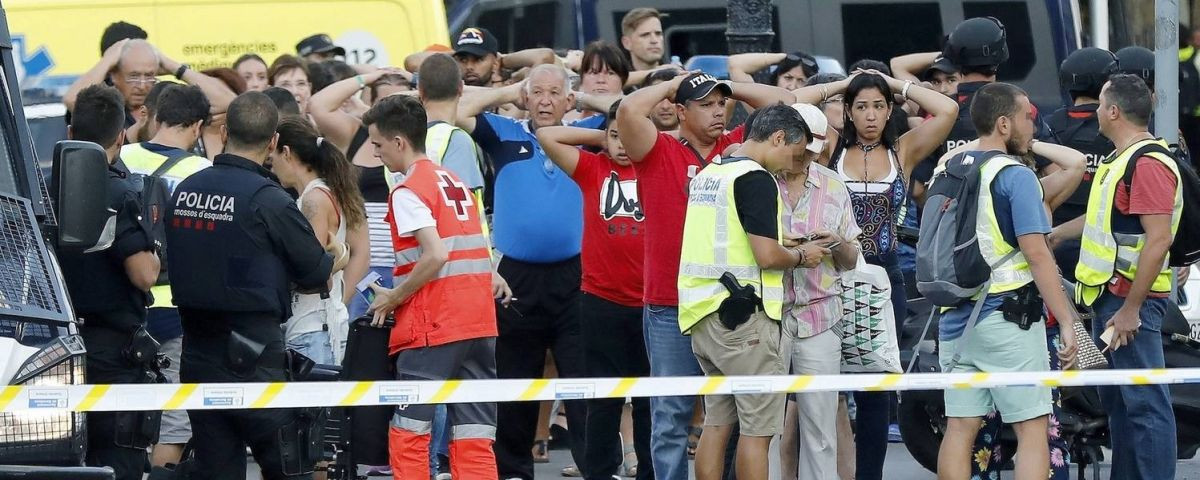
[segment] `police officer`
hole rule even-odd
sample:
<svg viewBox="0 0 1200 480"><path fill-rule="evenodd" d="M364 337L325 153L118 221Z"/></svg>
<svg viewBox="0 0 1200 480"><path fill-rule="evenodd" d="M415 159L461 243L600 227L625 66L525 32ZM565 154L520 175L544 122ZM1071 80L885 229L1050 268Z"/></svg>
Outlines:
<svg viewBox="0 0 1200 480"><path fill-rule="evenodd" d="M1144 47L1138 46L1128 46L1118 50L1115 54L1118 60L1118 73L1137 75L1152 89L1154 84L1154 52Z"/></svg>
<svg viewBox="0 0 1200 480"><path fill-rule="evenodd" d="M1109 76L1117 72L1118 64L1117 57L1109 51L1092 46L1074 51L1061 63L1059 76L1062 88L1070 95L1073 105L1064 107L1052 113L1047 123L1054 135L1064 145L1085 154L1087 166L1080 184L1064 203L1052 212L1053 225L1057 226L1081 216L1085 212L1093 177L1099 164L1114 148L1111 142L1100 133L1097 115L1099 92ZM1055 256L1064 278L1074 282L1074 272L1079 254L1079 241L1071 240L1055 246Z"/></svg>
<svg viewBox="0 0 1200 480"><path fill-rule="evenodd" d="M957 25L948 38L942 56L960 68L960 80L955 98L959 105L958 118L946 141L945 152L961 146L979 137L970 116L970 106L976 92L985 85L995 82L998 69L1009 57L1005 28L1001 22L993 17L976 17L964 21ZM1035 139L1057 143L1038 113L1035 105ZM1047 167L1054 168L1046 159L1037 158L1038 169Z"/></svg>
<svg viewBox="0 0 1200 480"><path fill-rule="evenodd" d="M141 180L131 177L118 160L118 153L124 141L124 100L114 87L94 85L81 90L68 132L71 139L94 142L105 149L109 161L108 180L109 208L116 212L116 228L112 246L104 250L90 253L61 252L60 259L68 289L81 322L80 331L87 349L86 375L90 384L147 383L153 380L147 361L156 358L157 346L145 331L146 308L149 300L147 293L158 277L159 263L149 229L142 217L142 209L138 193ZM99 412L89 414L87 465L113 467L118 480L141 480L147 454L145 449L157 441L159 412Z"/></svg>
<svg viewBox="0 0 1200 480"><path fill-rule="evenodd" d="M180 375L182 382L272 382L292 380L281 325L290 315L290 285L305 293L325 292L334 261L322 248L310 226L293 201L263 165L277 142L278 111L270 98L256 91L240 95L230 106L227 116L225 153L217 156L212 167L189 176L176 187L167 218L167 240L172 249L169 270L174 301L180 312L185 337ZM309 478L320 451L320 424L312 410L260 409L252 410L189 410L197 464L223 472L204 471L208 478L245 479L245 445L249 445L266 479ZM212 401L244 406L247 401L234 392Z"/></svg>

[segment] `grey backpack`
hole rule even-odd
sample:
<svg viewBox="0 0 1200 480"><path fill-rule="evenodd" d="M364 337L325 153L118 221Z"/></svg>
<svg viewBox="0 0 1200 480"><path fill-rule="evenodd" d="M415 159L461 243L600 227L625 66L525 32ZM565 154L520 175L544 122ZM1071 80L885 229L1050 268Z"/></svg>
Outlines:
<svg viewBox="0 0 1200 480"><path fill-rule="evenodd" d="M976 232L976 224L981 178L981 167L992 158L1003 153L996 151L968 151L952 157L947 163L945 169L936 176L929 190L921 218L919 237L916 250L917 260L916 278L918 291L934 305L944 307L954 307L973 297L987 286L993 266L988 264L981 253ZM1011 255L1000 260L1006 261Z"/></svg>

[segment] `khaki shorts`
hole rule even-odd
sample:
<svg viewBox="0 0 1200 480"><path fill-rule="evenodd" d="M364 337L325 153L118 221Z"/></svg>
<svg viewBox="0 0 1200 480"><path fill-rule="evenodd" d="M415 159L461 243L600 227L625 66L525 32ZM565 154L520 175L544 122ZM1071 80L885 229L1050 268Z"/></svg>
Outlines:
<svg viewBox="0 0 1200 480"><path fill-rule="evenodd" d="M691 331L693 351L702 370L708 376L759 375L786 375L786 368L780 349L782 335L779 322L771 319L763 312L756 312L749 320L732 331L727 329L720 323L717 312L703 318ZM780 433L784 417L785 394L765 394L711 395L705 397L705 425L716 426L738 424L742 436L772 436Z"/></svg>

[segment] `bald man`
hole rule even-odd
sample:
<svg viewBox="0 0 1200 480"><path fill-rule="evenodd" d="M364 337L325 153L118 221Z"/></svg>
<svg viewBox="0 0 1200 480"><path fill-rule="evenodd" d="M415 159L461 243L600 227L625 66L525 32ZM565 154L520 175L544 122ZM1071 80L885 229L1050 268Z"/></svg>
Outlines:
<svg viewBox="0 0 1200 480"><path fill-rule="evenodd" d="M198 87L203 91L211 106L211 113L224 113L235 95L224 83L217 79L201 73L164 55L144 39L126 39L115 43L106 50L98 63L77 79L64 96L63 101L68 110L73 111L77 94L87 86L106 83L116 87L126 102L127 140L138 141L135 133L141 129L138 123L147 121L143 106L150 90L158 81L158 74L174 75L178 80Z"/></svg>

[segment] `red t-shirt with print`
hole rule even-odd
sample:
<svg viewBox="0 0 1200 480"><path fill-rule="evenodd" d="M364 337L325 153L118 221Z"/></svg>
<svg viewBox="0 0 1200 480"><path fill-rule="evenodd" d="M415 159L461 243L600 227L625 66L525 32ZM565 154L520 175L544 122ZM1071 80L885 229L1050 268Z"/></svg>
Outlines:
<svg viewBox="0 0 1200 480"><path fill-rule="evenodd" d="M697 172L731 145L742 142L744 127L739 127L719 137L709 155L702 159L696 150L679 139L667 133L659 133L655 144L640 162L635 165L638 177L639 197L646 215L645 270L644 300L646 304L673 306L678 305L678 293L677 282L687 201L688 185Z"/></svg>
<svg viewBox="0 0 1200 480"><path fill-rule="evenodd" d="M1115 195L1115 206L1120 213L1127 215L1169 215L1173 213L1175 199L1174 194L1177 181L1175 174L1162 162L1151 157L1141 157L1136 161L1131 185L1126 185L1124 181L1119 181ZM1116 275L1116 281L1109 286L1110 291L1117 296L1126 297L1132 286L1132 282L1121 275ZM1151 292L1147 295L1151 298L1166 298L1170 294Z"/></svg>
<svg viewBox="0 0 1200 480"><path fill-rule="evenodd" d="M641 307L643 291L643 244L645 236L644 215L639 198L637 175L632 165L620 166L605 155L581 150L573 178L580 188L583 200L582 280L581 291L624 306Z"/></svg>

